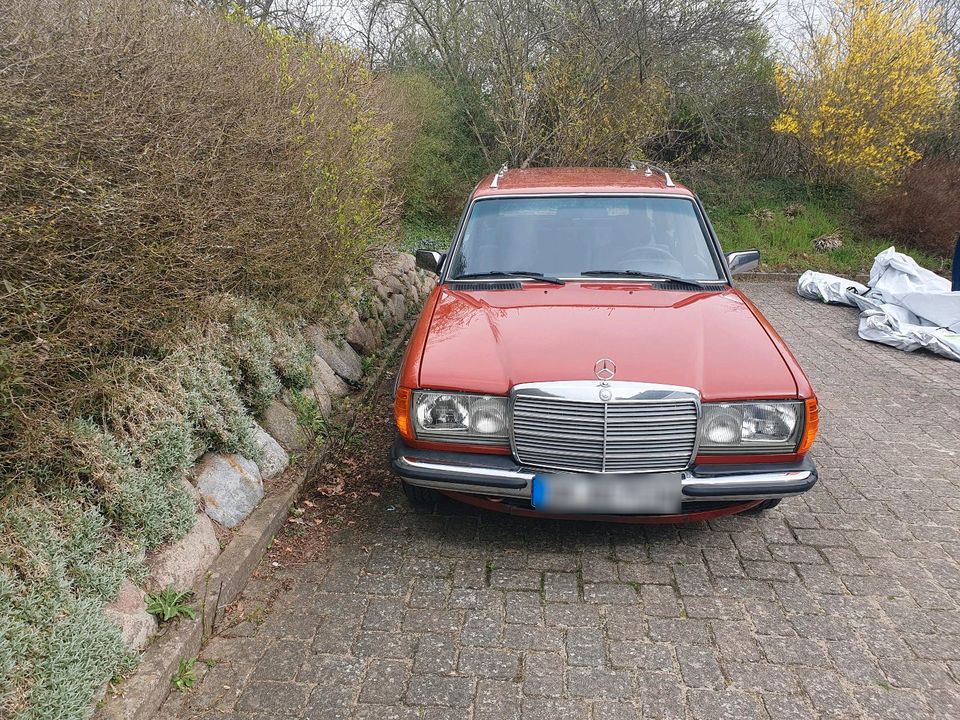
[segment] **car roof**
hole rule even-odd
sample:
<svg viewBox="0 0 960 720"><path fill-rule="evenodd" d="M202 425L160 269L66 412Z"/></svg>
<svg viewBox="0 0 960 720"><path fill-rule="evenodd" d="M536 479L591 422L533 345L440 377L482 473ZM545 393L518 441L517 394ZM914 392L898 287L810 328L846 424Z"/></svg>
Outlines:
<svg viewBox="0 0 960 720"><path fill-rule="evenodd" d="M492 173L479 182L474 191L475 198L501 195L524 194L548 195L559 194L652 193L688 197L693 197L692 192L682 185L667 186L665 179L659 172L646 173L642 165L636 171L625 168L588 167L525 168L510 169L498 178L497 187L490 187L497 173Z"/></svg>

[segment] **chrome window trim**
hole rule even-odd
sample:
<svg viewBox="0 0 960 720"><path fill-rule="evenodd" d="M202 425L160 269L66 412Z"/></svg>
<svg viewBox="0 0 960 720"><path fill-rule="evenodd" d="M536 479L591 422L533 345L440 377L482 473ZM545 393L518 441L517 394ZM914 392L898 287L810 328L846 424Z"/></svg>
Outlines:
<svg viewBox="0 0 960 720"><path fill-rule="evenodd" d="M539 469L578 472L590 472L581 468L558 465L533 465L522 460L517 449L514 416L514 408L518 394L572 403L603 403L606 408L619 402L644 403L693 402L696 410L696 425L692 450L687 463L681 468L670 470L659 468L644 470L603 470L601 474L645 474L669 472L681 472L691 468L697 456L700 442L700 428L702 416L702 404L700 392L695 388L673 385L625 381L607 381L586 380L582 381L554 381L517 384L512 387L509 394L510 431L509 436L511 453L516 461L522 465ZM611 397L607 402L600 399L598 391L602 388L610 391ZM604 420L604 452L605 456L607 424Z"/></svg>
<svg viewBox="0 0 960 720"><path fill-rule="evenodd" d="M477 196L472 193L462 214L454 237L448 250L438 280L438 284L444 284L455 280L449 277L449 269L460 248L467 224L477 203L487 200L507 199L593 197L634 198L679 198L688 200L692 203L716 269L725 277L714 280L696 280L703 284L733 285L732 276L718 238L699 198L693 193L663 191L659 192L581 192L526 193L513 193ZM565 280L597 281L603 278L577 276L573 278L559 278ZM645 279L609 278L620 282L629 281L651 282ZM496 278L492 281L502 281L504 278Z"/></svg>

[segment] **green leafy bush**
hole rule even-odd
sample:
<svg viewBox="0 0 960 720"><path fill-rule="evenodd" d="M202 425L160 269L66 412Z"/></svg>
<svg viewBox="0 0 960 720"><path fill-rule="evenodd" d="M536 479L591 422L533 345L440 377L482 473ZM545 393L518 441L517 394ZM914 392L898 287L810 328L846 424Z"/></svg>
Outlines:
<svg viewBox="0 0 960 720"><path fill-rule="evenodd" d="M489 163L466 118L465 94L457 92L434 74L425 71L409 70L386 76L385 85L398 111L394 113L401 138L407 140L399 151L402 155L396 170L398 190L404 194L404 217L423 223L444 223L461 210L466 198L478 179L489 171Z"/></svg>

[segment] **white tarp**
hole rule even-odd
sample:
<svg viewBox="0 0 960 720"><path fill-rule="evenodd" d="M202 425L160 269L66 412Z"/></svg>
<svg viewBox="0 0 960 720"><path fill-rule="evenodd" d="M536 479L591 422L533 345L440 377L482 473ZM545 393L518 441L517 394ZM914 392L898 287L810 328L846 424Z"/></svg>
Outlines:
<svg viewBox="0 0 960 720"><path fill-rule="evenodd" d="M805 271L798 280L797 292L803 297L833 304L852 305L848 292L862 294L868 291L867 286L838 276L812 271Z"/></svg>
<svg viewBox="0 0 960 720"><path fill-rule="evenodd" d="M924 348L960 362L960 292L952 292L949 281L921 267L910 257L890 247L877 255L872 268L868 286L835 276L808 271L799 278L797 291L801 296L830 303L855 306L861 310L859 333L861 338L909 351Z"/></svg>

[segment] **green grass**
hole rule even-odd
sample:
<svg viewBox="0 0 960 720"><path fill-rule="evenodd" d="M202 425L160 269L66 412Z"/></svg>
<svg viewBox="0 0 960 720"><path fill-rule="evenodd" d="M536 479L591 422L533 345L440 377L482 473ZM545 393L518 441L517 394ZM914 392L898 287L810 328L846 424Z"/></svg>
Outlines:
<svg viewBox="0 0 960 720"><path fill-rule="evenodd" d="M869 236L860 229L854 213L855 199L844 189L820 187L780 180L757 181L743 180L723 189L715 188L703 189L700 193L724 250L731 251L755 248L761 250L761 271L788 271L799 272L811 269L847 276L869 272L876 254L893 244L888 240ZM897 247L902 251L909 253L922 265L936 271L943 271L948 265L945 261L905 247ZM825 252L814 251L813 241L820 236L839 232L843 244L840 248ZM797 210L790 218L791 206Z"/></svg>

